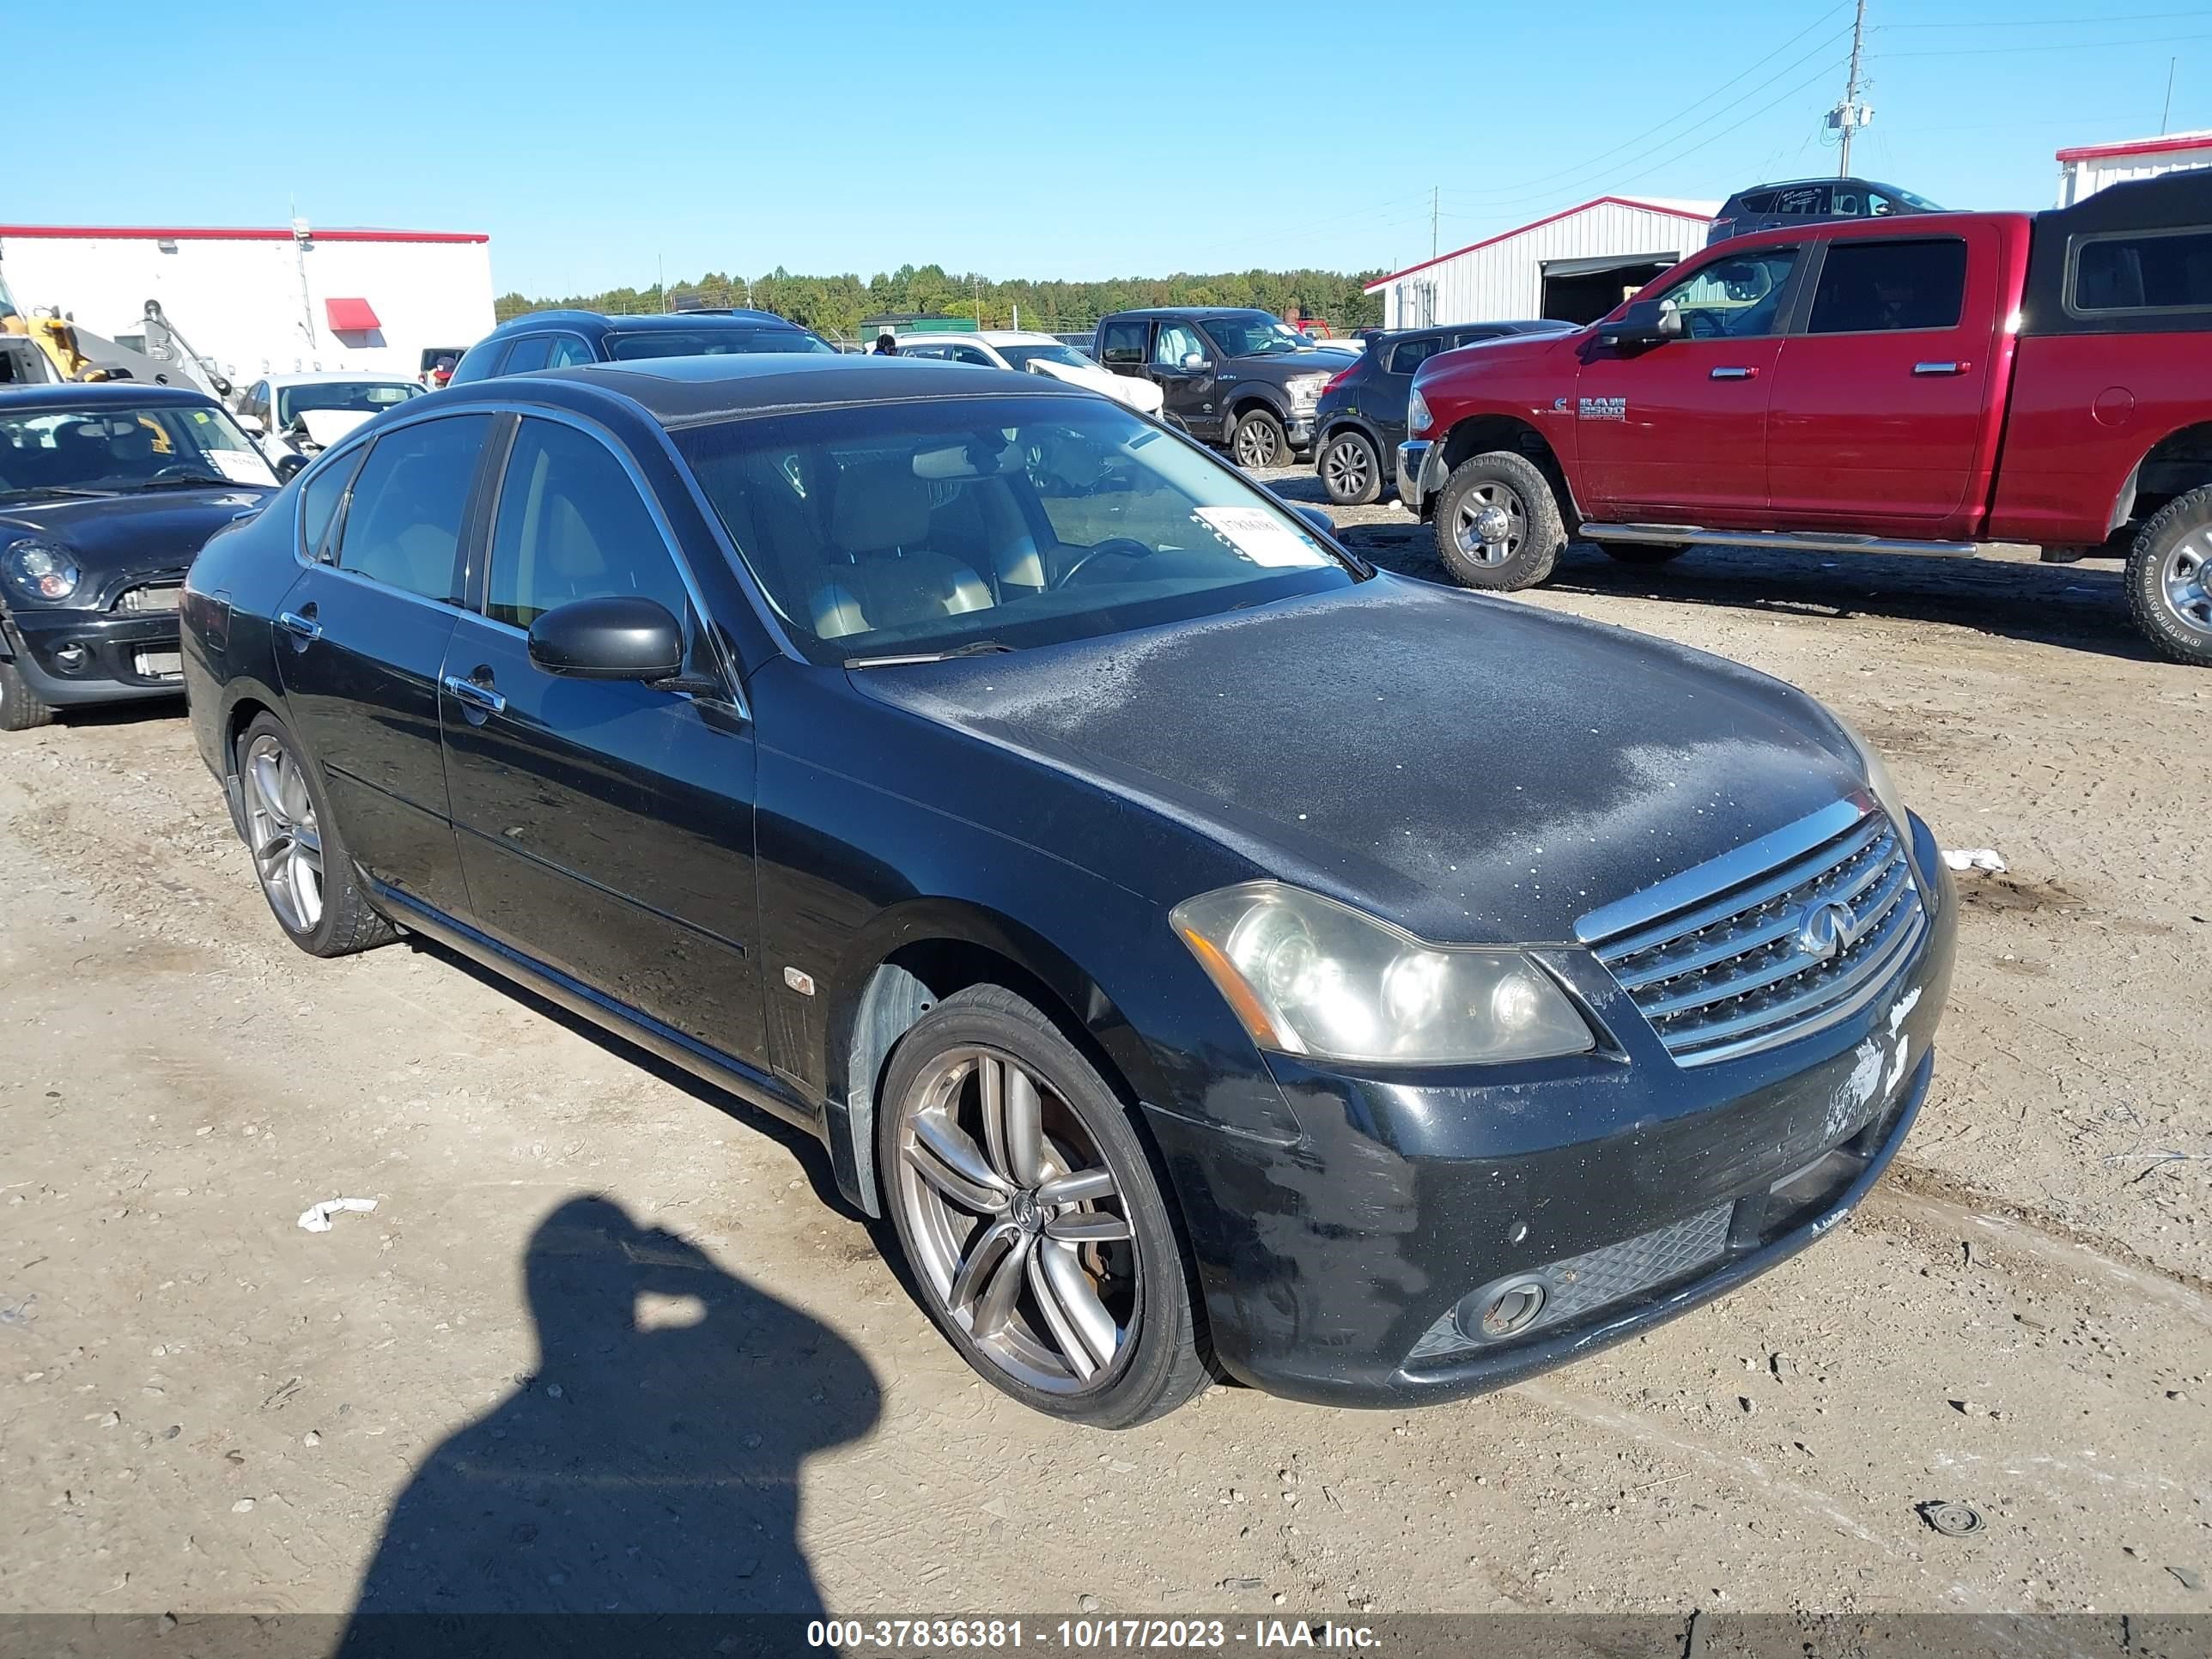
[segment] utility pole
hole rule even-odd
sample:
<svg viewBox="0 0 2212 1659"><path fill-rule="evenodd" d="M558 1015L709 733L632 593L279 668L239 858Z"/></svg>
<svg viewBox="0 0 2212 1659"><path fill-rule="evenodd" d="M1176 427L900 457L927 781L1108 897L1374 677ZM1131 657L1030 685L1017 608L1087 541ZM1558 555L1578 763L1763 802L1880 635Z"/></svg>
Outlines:
<svg viewBox="0 0 2212 1659"><path fill-rule="evenodd" d="M1432 184L1431 219L1431 258L1435 259L1438 252L1438 208L1439 187Z"/></svg>
<svg viewBox="0 0 2212 1659"><path fill-rule="evenodd" d="M1828 125L1842 133L1838 178L1850 175L1852 139L1855 130L1869 124L1873 112L1859 101L1861 85L1866 0L1857 0L1845 91L1842 101L1829 113Z"/></svg>
<svg viewBox="0 0 2212 1659"><path fill-rule="evenodd" d="M2165 136L2168 130L2172 94L2178 58L2170 58L2168 81L2161 114L2160 136Z"/></svg>

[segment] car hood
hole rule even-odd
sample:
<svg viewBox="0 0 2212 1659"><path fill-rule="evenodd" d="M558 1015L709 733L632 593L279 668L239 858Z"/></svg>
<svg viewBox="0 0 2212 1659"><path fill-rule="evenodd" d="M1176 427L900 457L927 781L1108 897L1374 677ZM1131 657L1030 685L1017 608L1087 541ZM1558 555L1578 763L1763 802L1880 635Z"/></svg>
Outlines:
<svg viewBox="0 0 2212 1659"><path fill-rule="evenodd" d="M227 484L199 489L166 489L145 495L120 494L94 498L37 501L0 506L0 543L32 536L64 544L76 556L88 590L116 578L183 571L208 538L243 514L258 509L276 491L272 488Z"/></svg>
<svg viewBox="0 0 2212 1659"><path fill-rule="evenodd" d="M1458 347L1433 355L1424 362L1415 374L1415 385L1422 384L1459 367L1492 366L1533 360L1553 351L1575 349L1588 331L1587 329L1504 335Z"/></svg>
<svg viewBox="0 0 2212 1659"><path fill-rule="evenodd" d="M1138 377L1117 375L1091 364L1081 367L1038 361L1032 363L1031 371L1048 378L1102 393L1147 412L1157 412L1162 404L1162 392L1151 382Z"/></svg>
<svg viewBox="0 0 2212 1659"><path fill-rule="evenodd" d="M1571 940L1576 918L1829 805L1864 786L1850 741L1813 700L1765 676L1627 630L1556 616L1526 605L1381 574L1354 589L1109 639L854 674L863 692L1073 773L1223 843L1265 872L1339 896L1438 942L1539 942Z"/></svg>

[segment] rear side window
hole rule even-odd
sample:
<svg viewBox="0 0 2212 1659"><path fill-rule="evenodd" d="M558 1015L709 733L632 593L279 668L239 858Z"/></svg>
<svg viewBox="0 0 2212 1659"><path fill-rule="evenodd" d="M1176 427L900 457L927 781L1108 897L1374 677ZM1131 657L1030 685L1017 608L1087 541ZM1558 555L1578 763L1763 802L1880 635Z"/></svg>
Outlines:
<svg viewBox="0 0 2212 1659"><path fill-rule="evenodd" d="M454 599L456 556L473 477L491 424L491 416L471 415L428 421L387 434L377 441L356 478L336 559L340 568L421 597L450 602Z"/></svg>
<svg viewBox="0 0 2212 1659"><path fill-rule="evenodd" d="M348 483L362 458L359 450L333 459L331 464L322 467L301 486L301 552L311 560L318 557Z"/></svg>
<svg viewBox="0 0 2212 1659"><path fill-rule="evenodd" d="M1966 264L1966 245L1958 238L1917 241L1838 242L1829 247L1815 294L1808 331L1814 335L1955 327L1961 315Z"/></svg>
<svg viewBox="0 0 2212 1659"><path fill-rule="evenodd" d="M1829 210L1829 188L1826 185L1791 187L1774 192L1771 208L1764 210L1787 216L1815 216L1825 215Z"/></svg>
<svg viewBox="0 0 2212 1659"><path fill-rule="evenodd" d="M2078 313L2212 309L2212 228L2174 232L2134 234L2087 241L2075 249L2069 308Z"/></svg>
<svg viewBox="0 0 2212 1659"><path fill-rule="evenodd" d="M591 346L577 336L555 336L548 367L558 368L592 363L595 360Z"/></svg>
<svg viewBox="0 0 2212 1659"><path fill-rule="evenodd" d="M543 612L580 599L636 595L657 601L681 623L689 609L686 592L659 528L622 463L597 439L558 422L526 418L513 447L501 491L490 554L486 614L494 620L526 629Z"/></svg>
<svg viewBox="0 0 2212 1659"><path fill-rule="evenodd" d="M512 374L547 368L552 347L552 339L546 336L526 336L516 339L512 345L501 371L505 374Z"/></svg>
<svg viewBox="0 0 2212 1659"><path fill-rule="evenodd" d="M1146 361L1148 331L1148 319L1139 318L1120 319L1108 324L1103 331L1101 343L1101 362L1105 364L1140 365Z"/></svg>
<svg viewBox="0 0 2212 1659"><path fill-rule="evenodd" d="M1436 355L1443 347L1443 341L1435 336L1400 342L1392 347L1388 369L1392 374L1410 374L1431 356Z"/></svg>
<svg viewBox="0 0 2212 1659"><path fill-rule="evenodd" d="M468 349L455 366L447 384L456 386L476 382L495 376L499 371L500 361L507 350L509 341L503 337L487 340Z"/></svg>

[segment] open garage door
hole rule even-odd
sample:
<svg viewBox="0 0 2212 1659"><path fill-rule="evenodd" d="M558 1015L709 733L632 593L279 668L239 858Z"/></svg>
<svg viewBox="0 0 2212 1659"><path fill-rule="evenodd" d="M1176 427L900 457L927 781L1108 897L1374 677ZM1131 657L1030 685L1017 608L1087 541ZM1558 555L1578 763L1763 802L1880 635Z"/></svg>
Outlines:
<svg viewBox="0 0 2212 1659"><path fill-rule="evenodd" d="M1541 267L1541 317L1577 324L1591 323L1608 313L1630 293L1646 283L1681 258L1678 252L1546 260Z"/></svg>

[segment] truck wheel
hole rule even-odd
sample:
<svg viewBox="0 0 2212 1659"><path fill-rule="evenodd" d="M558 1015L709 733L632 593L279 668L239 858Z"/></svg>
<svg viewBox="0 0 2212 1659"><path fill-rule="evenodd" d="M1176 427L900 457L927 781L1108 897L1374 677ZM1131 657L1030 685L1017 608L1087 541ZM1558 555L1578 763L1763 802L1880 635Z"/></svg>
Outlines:
<svg viewBox="0 0 2212 1659"><path fill-rule="evenodd" d="M0 660L0 731L21 732L45 725L53 718L53 708L31 692L22 674L13 662Z"/></svg>
<svg viewBox="0 0 2212 1659"><path fill-rule="evenodd" d="M1381 462L1375 447L1362 433L1347 429L1328 438L1323 445L1317 468L1327 495L1333 504L1347 507L1366 506L1376 501L1382 491Z"/></svg>
<svg viewBox="0 0 2212 1659"><path fill-rule="evenodd" d="M1673 544L1614 542L1595 543L1601 551L1614 560L1628 564L1650 566L1666 563L1681 556L1688 550L1687 544Z"/></svg>
<svg viewBox="0 0 2212 1659"><path fill-rule="evenodd" d="M2136 624L2165 657L2189 665L2212 666L2212 486L2179 495L2143 525L2135 539L2125 569L2125 583Z"/></svg>
<svg viewBox="0 0 2212 1659"><path fill-rule="evenodd" d="M1540 583L1550 576L1566 538L1551 483L1535 465L1518 453L1498 450L1477 455L1455 467L1440 494L1435 518L1439 559L1455 580L1472 588L1515 592Z"/></svg>
<svg viewBox="0 0 2212 1659"><path fill-rule="evenodd" d="M1237 422L1231 434L1231 451L1238 465L1247 469L1264 469L1285 465L1290 458L1291 447L1286 431L1279 420L1267 408L1254 408L1244 414Z"/></svg>

